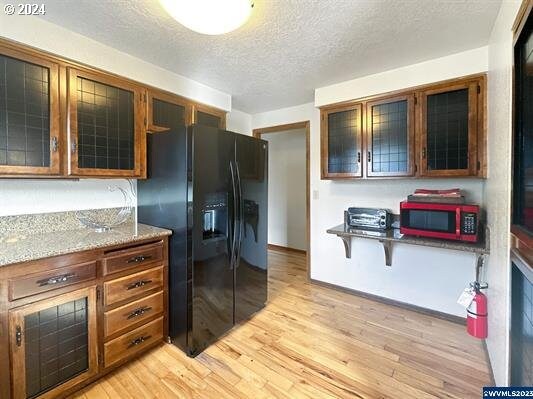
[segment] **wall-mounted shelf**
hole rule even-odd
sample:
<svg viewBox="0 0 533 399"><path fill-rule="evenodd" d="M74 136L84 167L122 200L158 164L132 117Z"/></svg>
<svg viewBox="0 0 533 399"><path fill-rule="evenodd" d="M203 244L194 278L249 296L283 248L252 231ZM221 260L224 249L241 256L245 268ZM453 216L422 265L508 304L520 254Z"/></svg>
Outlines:
<svg viewBox="0 0 533 399"><path fill-rule="evenodd" d="M342 239L345 248L346 258L351 258L352 246L352 238L363 238L377 240L383 245L385 256L385 263L388 267L392 265L392 249L393 243L399 243L446 249L474 253L477 255L477 263L481 261L485 255L490 254L488 235L488 228L485 234L478 243L457 242L444 240L407 236L400 233L399 229L392 229L385 231L378 231L361 229L347 228L342 224L327 230L327 233L336 235Z"/></svg>

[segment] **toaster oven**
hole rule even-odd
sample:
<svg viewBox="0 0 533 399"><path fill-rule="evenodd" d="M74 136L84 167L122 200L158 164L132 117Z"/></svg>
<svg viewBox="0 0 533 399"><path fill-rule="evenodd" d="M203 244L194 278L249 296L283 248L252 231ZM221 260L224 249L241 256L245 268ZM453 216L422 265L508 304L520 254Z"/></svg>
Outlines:
<svg viewBox="0 0 533 399"><path fill-rule="evenodd" d="M351 207L345 212L345 223L347 227L369 229L385 230L391 228L391 215L386 209L361 208Z"/></svg>

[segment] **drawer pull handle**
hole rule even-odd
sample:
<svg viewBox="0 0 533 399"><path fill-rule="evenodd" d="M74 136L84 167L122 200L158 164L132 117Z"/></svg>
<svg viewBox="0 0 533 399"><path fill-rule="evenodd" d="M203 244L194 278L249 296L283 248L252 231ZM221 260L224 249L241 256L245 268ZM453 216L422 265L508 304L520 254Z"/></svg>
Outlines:
<svg viewBox="0 0 533 399"><path fill-rule="evenodd" d="M152 280L141 280L127 286L127 290L129 290L139 288L151 283L152 283Z"/></svg>
<svg viewBox="0 0 533 399"><path fill-rule="evenodd" d="M49 285L52 285L66 282L76 277L76 273L70 273L66 274L53 277L48 279L38 280L37 283L41 287Z"/></svg>
<svg viewBox="0 0 533 399"><path fill-rule="evenodd" d="M149 336L142 336L131 341L128 347L129 348L139 345L151 338L151 335L147 335Z"/></svg>
<svg viewBox="0 0 533 399"><path fill-rule="evenodd" d="M146 255L148 256L142 255L131 258L127 261L128 265L130 263L139 263L148 260L152 258L152 256Z"/></svg>
<svg viewBox="0 0 533 399"><path fill-rule="evenodd" d="M152 307L143 307L136 309L129 314L127 318L129 320L136 317L140 316L146 313L152 309Z"/></svg>

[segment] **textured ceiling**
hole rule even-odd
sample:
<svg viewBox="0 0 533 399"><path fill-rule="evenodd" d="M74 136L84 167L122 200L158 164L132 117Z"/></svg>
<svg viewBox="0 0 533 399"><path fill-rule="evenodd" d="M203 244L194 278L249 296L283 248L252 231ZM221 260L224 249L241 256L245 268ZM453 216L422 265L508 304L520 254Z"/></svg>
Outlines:
<svg viewBox="0 0 533 399"><path fill-rule="evenodd" d="M313 100L314 88L486 45L500 5L501 0L256 0L251 19L239 30L220 36L205 36L188 30L169 17L156 0L47 0L45 19L98 41L233 95L233 107L252 113L305 103Z"/></svg>

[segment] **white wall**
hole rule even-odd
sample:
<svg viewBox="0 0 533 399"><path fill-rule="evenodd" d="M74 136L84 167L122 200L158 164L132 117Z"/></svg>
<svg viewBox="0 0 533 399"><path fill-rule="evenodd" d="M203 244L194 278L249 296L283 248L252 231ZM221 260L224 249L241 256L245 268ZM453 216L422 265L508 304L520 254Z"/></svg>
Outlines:
<svg viewBox="0 0 533 399"><path fill-rule="evenodd" d="M263 134L261 138L269 142L268 174L269 178L268 193L268 243L281 246L303 250L307 250L306 235L306 129L297 129L288 131Z"/></svg>
<svg viewBox="0 0 533 399"><path fill-rule="evenodd" d="M0 179L0 216L26 214L55 212L71 210L92 209L119 207L124 205L124 200L121 192L112 192L107 188L117 186L129 191L130 187L127 180L119 179L95 180L97 179L73 180L26 180L20 179L14 180Z"/></svg>
<svg viewBox="0 0 533 399"><path fill-rule="evenodd" d="M318 280L459 316L465 316L465 312L455 301L465 286L474 279L475 256L467 253L406 245L396 245L393 249L393 266L385 267L383 250L379 242L361 239L353 239L352 259L345 259L343 246L340 239L326 233L326 229L342 223L344 209L350 206L386 207L398 214L400 201L417 188L441 188L460 187L466 191L470 201L483 204L483 179L419 179L356 181L332 181L320 180L320 113L312 102L298 106L252 115L252 127L257 128L309 120L311 133L310 153L311 161L311 278ZM387 80L383 81L383 73L315 90L315 103L336 102L417 85L487 71L487 48L482 48L474 51L426 62L421 69L420 64L386 72Z"/></svg>
<svg viewBox="0 0 533 399"><path fill-rule="evenodd" d="M329 104L373 95L421 85L487 71L488 55L488 47L481 47L452 55L443 57L372 75L320 88L315 89L315 105L318 107Z"/></svg>
<svg viewBox="0 0 533 399"><path fill-rule="evenodd" d="M251 115L239 110L234 108L227 114L226 125L227 130L246 135L252 135L252 119Z"/></svg>
<svg viewBox="0 0 533 399"><path fill-rule="evenodd" d="M488 176L485 187L488 223L491 229L491 254L487 262L486 276L489 286L487 292L489 304L489 333L487 344L497 385L506 385L508 381L509 303L510 280L509 237L511 199L511 173L512 113L511 108L512 100L512 63L513 57L511 29L521 1L505 1L502 5L491 35L489 46L488 107Z"/></svg>
<svg viewBox="0 0 533 399"><path fill-rule="evenodd" d="M0 15L0 37L11 39L70 59L96 67L181 95L206 104L226 110L231 110L231 96L227 94L139 59L39 18L30 16L7 16L3 11ZM120 206L122 202L117 193L111 193L106 189L110 184L127 185L126 180L90 180L70 181L48 180L0 180L0 215L48 212L66 210ZM250 116L235 110L230 122L232 129L249 135Z"/></svg>

